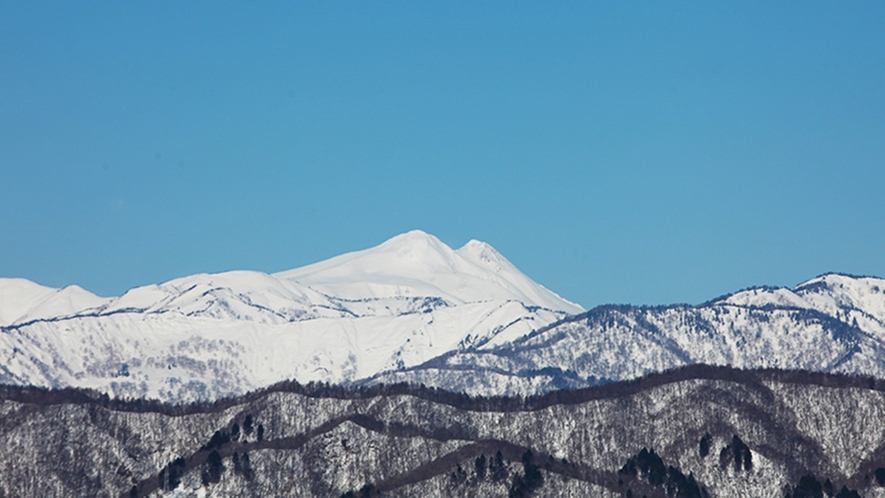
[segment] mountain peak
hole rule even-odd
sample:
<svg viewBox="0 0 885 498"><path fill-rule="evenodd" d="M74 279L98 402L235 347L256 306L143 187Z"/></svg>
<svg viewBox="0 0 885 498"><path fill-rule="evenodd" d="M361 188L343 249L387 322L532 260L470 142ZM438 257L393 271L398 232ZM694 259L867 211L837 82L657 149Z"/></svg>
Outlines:
<svg viewBox="0 0 885 498"><path fill-rule="evenodd" d="M835 272L832 272L823 274L797 285L794 290L798 290L809 287L829 286L864 285L872 283L882 285L883 279L877 277L865 276L859 276Z"/></svg>
<svg viewBox="0 0 885 498"><path fill-rule="evenodd" d="M510 269L515 270L516 268L502 255L493 247L489 244L475 239L472 239L456 251L462 257L482 266L486 266L491 268L497 273L501 273Z"/></svg>
<svg viewBox="0 0 885 498"><path fill-rule="evenodd" d="M400 258L407 258L411 260L420 260L430 264L441 264L447 267L453 254L452 249L436 237L420 230L414 230L393 237L379 245L361 252L371 252L376 254L391 253ZM384 262L388 264L392 262Z"/></svg>
<svg viewBox="0 0 885 498"><path fill-rule="evenodd" d="M280 278L295 281L329 295L350 299L406 297L439 297L451 303L460 303L497 300L514 300L528 305L575 313L583 311L581 307L565 300L536 283L522 273L489 244L473 239L456 251L432 235L420 230L414 230L394 237L375 247L346 254L310 265L276 274Z"/></svg>
<svg viewBox="0 0 885 498"><path fill-rule="evenodd" d="M423 244L432 243L441 244L442 242L436 237L419 229L415 229L392 237L381 244L381 246L392 245L402 245Z"/></svg>
<svg viewBox="0 0 885 498"><path fill-rule="evenodd" d="M499 254L491 245L485 242L475 239L471 239L460 248L456 252L463 253L479 253L485 251L492 251L496 254Z"/></svg>

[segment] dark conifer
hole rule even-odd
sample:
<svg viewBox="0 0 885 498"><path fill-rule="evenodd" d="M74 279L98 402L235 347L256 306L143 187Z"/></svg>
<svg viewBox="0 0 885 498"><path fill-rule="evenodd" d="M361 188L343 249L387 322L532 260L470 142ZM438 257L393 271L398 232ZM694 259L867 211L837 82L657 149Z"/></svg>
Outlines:
<svg viewBox="0 0 885 498"><path fill-rule="evenodd" d="M482 479L486 476L487 466L486 458L483 454L476 458L475 463L475 472L477 479Z"/></svg>
<svg viewBox="0 0 885 498"><path fill-rule="evenodd" d="M709 454L712 437L708 432L700 439L699 446L699 453L700 457L704 458Z"/></svg>
<svg viewBox="0 0 885 498"><path fill-rule="evenodd" d="M879 486L885 486L885 468L881 467L880 467L876 469L875 474L876 481Z"/></svg>

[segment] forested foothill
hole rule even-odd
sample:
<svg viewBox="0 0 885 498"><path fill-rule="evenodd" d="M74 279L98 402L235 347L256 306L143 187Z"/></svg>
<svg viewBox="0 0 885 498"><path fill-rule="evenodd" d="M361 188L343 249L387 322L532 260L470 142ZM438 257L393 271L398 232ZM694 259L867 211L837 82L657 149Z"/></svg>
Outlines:
<svg viewBox="0 0 885 498"><path fill-rule="evenodd" d="M835 497L875 496L885 491L885 434L874 421L885 419L885 382L870 378L792 371L749 371L699 365L651 375L636 380L530 397L477 397L407 384L355 387L287 382L237 398L199 404L173 405L141 400L121 400L78 389L53 390L7 386L0 387L0 444L5 450L0 458L0 496L195 496L208 491L210 496L599 496L700 498L734 496Z"/></svg>

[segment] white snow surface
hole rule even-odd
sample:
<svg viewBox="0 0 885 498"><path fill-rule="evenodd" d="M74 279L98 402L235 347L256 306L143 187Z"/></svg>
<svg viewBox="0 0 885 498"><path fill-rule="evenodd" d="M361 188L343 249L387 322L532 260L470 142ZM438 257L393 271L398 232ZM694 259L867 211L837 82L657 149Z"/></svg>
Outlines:
<svg viewBox="0 0 885 498"><path fill-rule="evenodd" d="M414 368L383 373L367 382L413 382L480 395L533 394L555 389L584 387L601 382L623 380L692 364L725 365L745 369L772 368L844 373L885 378L885 279L828 274L806 281L792 289L763 287L745 290L696 306L681 305L665 307L603 306L584 314L568 318L543 330L501 344L498 337L468 350L451 352Z"/></svg>
<svg viewBox="0 0 885 498"><path fill-rule="evenodd" d="M877 339L885 341L885 280L875 277L855 277L837 274L826 274L804 282L793 289L779 288L761 288L745 290L726 297L715 303L730 304L749 307L763 307L767 306L788 307L815 310L834 318L859 327L863 330L874 335Z"/></svg>
<svg viewBox="0 0 885 498"><path fill-rule="evenodd" d="M60 289L45 287L25 279L18 278L4 279L0 278L0 326L27 321L34 317L54 317L74 314L83 309L102 305L106 300L95 295L75 285L68 286Z"/></svg>
<svg viewBox="0 0 885 498"><path fill-rule="evenodd" d="M277 274L243 271L195 275L133 289L118 297L102 298L74 285L55 290L23 279L0 279L0 382L55 387L72 386L89 387L118 396L158 398L169 401L204 400L239 394L284 380L345 382L418 365L436 356L491 341L516 339L583 309L529 279L488 244L473 240L456 251L422 231L414 231L393 238L379 246Z"/></svg>
<svg viewBox="0 0 885 498"><path fill-rule="evenodd" d="M453 304L493 300L510 300L578 314L584 310L578 305L567 301L528 278L490 245L477 240L471 240L458 250L453 250L432 235L416 230L395 237L374 248L346 254L300 268L275 274L280 279L299 282L319 291L344 299L391 298L422 296L440 297Z"/></svg>
<svg viewBox="0 0 885 498"><path fill-rule="evenodd" d="M790 289L765 287L745 290L696 306L645 307L605 306L587 312L529 279L489 245L473 240L455 251L425 232L413 231L393 238L376 247L275 274L246 271L194 275L130 290L119 297L102 298L74 285L57 290L22 279L0 279L0 382L28 385L90 387L116 396L157 398L168 401L208 400L242 393L286 380L340 383L411 382L482 395L530 394L630 378L694 363L751 368L778 368L850 373L885 378L885 279L827 273Z"/></svg>

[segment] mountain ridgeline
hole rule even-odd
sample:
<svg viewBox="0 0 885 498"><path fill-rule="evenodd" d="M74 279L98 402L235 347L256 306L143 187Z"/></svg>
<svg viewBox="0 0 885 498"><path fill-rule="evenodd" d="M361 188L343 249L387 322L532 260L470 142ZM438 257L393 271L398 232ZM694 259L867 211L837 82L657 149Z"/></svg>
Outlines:
<svg viewBox="0 0 885 498"><path fill-rule="evenodd" d="M427 233L416 231L397 236L376 247L339 256L312 265L275 274L247 271L195 275L129 290L121 296L102 298L74 285L56 290L22 279L0 279L0 383L52 387L88 387L122 397L154 398L179 402L234 396L284 380L339 382L355 381L386 371L412 367L444 353L479 343L498 344L517 338L583 309L530 280L488 244L473 240L455 251Z"/></svg>
<svg viewBox="0 0 885 498"><path fill-rule="evenodd" d="M885 378L885 279L827 274L793 288L754 288L728 295L697 306L681 305L655 307L614 305L598 307L581 314L570 316L503 345L480 345L449 352L414 367L384 372L362 382L413 382L480 395L540 393L558 389L572 389L632 378L692 364L724 365L747 369L772 368L844 373Z"/></svg>
<svg viewBox="0 0 885 498"><path fill-rule="evenodd" d="M20 278L0 280L0 497L406 496L568 496L701 498L724 497L885 497L885 279L827 273L791 288L753 287L700 304L653 307L609 305L587 311L531 280L488 244L474 240L455 250L425 232L413 231L376 246L277 274L243 271L195 275L133 289L120 296L101 298L75 285L55 290Z"/></svg>
<svg viewBox="0 0 885 498"><path fill-rule="evenodd" d="M425 232L415 231L392 238L381 245L292 270L272 274L244 271L196 275L133 289L118 297L101 298L75 286L55 290L21 279L0 279L0 382L19 385L93 388L117 397L186 402L235 396L289 379L357 385L406 382L480 395L529 395L625 380L690 364L727 365L744 369L767 368L794 369L885 377L885 279L826 274L791 288L754 288L701 304L658 307L604 306L587 311L529 279L487 243L471 241L455 251Z"/></svg>
<svg viewBox="0 0 885 498"><path fill-rule="evenodd" d="M770 370L752 371L697 365L629 381L538 396L480 398L419 386L393 385L352 388L333 385L285 383L236 398L178 406L147 400L124 401L80 389L52 390L8 386L0 390L0 496L84 496L107 497L182 496L597 496L609 497L880 496L885 492L885 382L871 378L809 372Z"/></svg>

